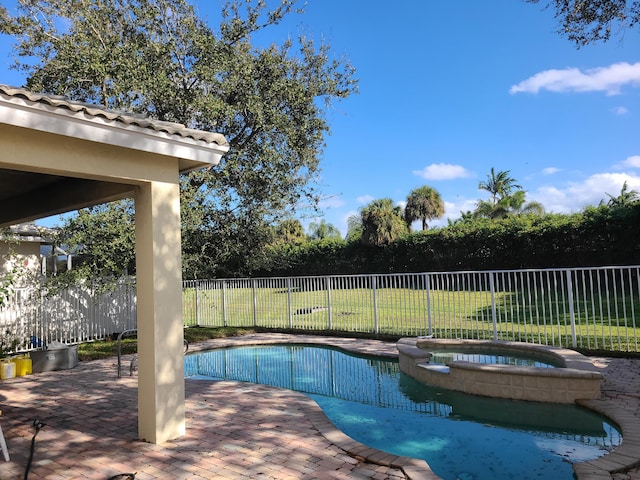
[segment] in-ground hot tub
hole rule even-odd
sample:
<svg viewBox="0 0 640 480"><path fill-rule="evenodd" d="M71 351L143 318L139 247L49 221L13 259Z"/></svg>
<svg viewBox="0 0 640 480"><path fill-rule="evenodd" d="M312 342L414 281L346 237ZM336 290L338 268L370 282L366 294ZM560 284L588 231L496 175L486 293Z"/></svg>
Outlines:
<svg viewBox="0 0 640 480"><path fill-rule="evenodd" d="M602 376L595 368L588 358L572 350L527 343L496 341L419 338L401 338L397 344L399 352L399 364L402 372L426 384L472 394L512 399L559 403L574 403L579 399L600 399Z"/></svg>

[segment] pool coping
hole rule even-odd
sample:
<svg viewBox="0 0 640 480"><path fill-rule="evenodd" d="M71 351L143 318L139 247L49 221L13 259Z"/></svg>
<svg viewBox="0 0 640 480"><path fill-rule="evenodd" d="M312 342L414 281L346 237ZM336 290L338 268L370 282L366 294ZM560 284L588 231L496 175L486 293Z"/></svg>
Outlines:
<svg viewBox="0 0 640 480"><path fill-rule="evenodd" d="M573 470L577 480L610 480L615 473L623 473L640 466L640 419L630 411L603 398L596 400L577 400L576 403L597 412L611 419L622 431L622 444L611 452L591 461L574 463ZM210 341L199 342L190 346L189 353L210 349L236 346L287 343L318 344L342 349L349 352L391 358L398 358L398 350L395 343L368 339L340 337L268 333L270 334L253 334L242 337L232 337ZM425 460L393 455L367 446L353 439L337 428L324 413L314 400L310 399L314 406L309 416L313 424L323 436L354 458L375 464L401 469L409 480L442 480L439 476L432 471Z"/></svg>

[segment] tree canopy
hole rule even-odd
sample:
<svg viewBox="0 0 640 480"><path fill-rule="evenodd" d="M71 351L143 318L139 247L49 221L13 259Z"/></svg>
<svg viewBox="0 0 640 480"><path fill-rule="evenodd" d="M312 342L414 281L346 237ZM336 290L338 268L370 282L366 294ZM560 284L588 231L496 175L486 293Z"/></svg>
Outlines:
<svg viewBox="0 0 640 480"><path fill-rule="evenodd" d="M390 244L409 231L402 215L402 210L399 206L395 206L391 198L383 198L371 202L361 210L362 234L361 240L364 244L377 246Z"/></svg>
<svg viewBox="0 0 640 480"><path fill-rule="evenodd" d="M332 224L327 222L322 218L319 222L311 222L309 226L309 232L308 237L310 240L339 239L343 238L339 229Z"/></svg>
<svg viewBox="0 0 640 480"><path fill-rule="evenodd" d="M627 29L637 26L640 21L640 2L636 1L616 0L527 0L528 2L537 4L542 3L548 8L552 8L560 24L559 33L565 36L579 47L602 41L608 41L611 37L622 33Z"/></svg>
<svg viewBox="0 0 640 480"><path fill-rule="evenodd" d="M479 182L478 188L489 192L491 196L491 201L495 206L501 198L508 197L514 189L521 189L522 187L516 183L515 179L509 175L511 171L501 171L495 172L493 166L485 181Z"/></svg>
<svg viewBox="0 0 640 480"><path fill-rule="evenodd" d="M513 215L525 214L544 215L545 211L544 207L538 202L526 202L526 193L511 175L509 171L500 171L496 172L493 166L485 181L479 182L478 189L488 191L491 196L489 200L478 200L477 206L472 215L463 215L463 220L471 220L474 218L481 218L498 219Z"/></svg>
<svg viewBox="0 0 640 480"><path fill-rule="evenodd" d="M63 245L74 257L74 269L65 272L61 281L72 282L79 278L118 278L127 273L135 273L135 251L133 247L135 240L135 232L133 204L131 199L79 210L77 215L66 219L64 226L54 240L56 245Z"/></svg>
<svg viewBox="0 0 640 480"><path fill-rule="evenodd" d="M606 193L609 198L607 205L610 207L625 207L640 201L640 195L638 191L634 190L629 190L628 184L625 180L622 187L619 195L614 197L613 195Z"/></svg>
<svg viewBox="0 0 640 480"><path fill-rule="evenodd" d="M198 17L187 0L99 0L91 3L72 0L18 0L18 15L12 16L0 6L0 31L15 38L16 67L26 71L28 89L142 114L162 120L182 123L188 127L225 134L232 148L218 167L191 173L182 179L183 249L185 277L243 274L243 261L265 245L269 228L302 204L316 206L317 194L314 183L319 171L325 136L330 130L324 113L334 100L344 99L358 90L354 69L346 60L332 58L330 46L304 37L262 47L253 43L254 34L279 24L285 17L298 13L298 0L283 0L271 9L265 0L229 0L222 8L218 25L215 29Z"/></svg>
<svg viewBox="0 0 640 480"><path fill-rule="evenodd" d="M363 227L362 226L362 216L358 214L353 214L348 217L347 222L347 233L345 239L349 242L355 242L361 240Z"/></svg>
<svg viewBox="0 0 640 480"><path fill-rule="evenodd" d="M301 244L306 241L306 237L303 226L299 220L295 219L284 219L277 224L274 228L274 243L297 244Z"/></svg>
<svg viewBox="0 0 640 480"><path fill-rule="evenodd" d="M405 219L409 227L413 221L420 220L423 232L428 229L428 220L440 218L444 215L445 210L443 201L438 191L426 185L411 191L407 199L407 204L404 211Z"/></svg>

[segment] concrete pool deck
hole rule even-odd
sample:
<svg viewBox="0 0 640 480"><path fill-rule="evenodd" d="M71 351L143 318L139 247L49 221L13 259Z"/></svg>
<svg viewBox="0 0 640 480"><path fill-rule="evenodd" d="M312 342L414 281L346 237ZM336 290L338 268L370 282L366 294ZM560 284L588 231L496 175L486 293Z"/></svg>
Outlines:
<svg viewBox="0 0 640 480"><path fill-rule="evenodd" d="M118 474L136 471L136 479L292 479L438 479L423 461L390 455L369 448L351 439L336 429L312 400L300 393L271 387L233 382L186 381L187 435L159 446L137 441L137 379L126 374L118 380L115 357L106 360L81 362L76 369L30 375L0 382L0 421L12 460L5 463L0 455L0 479L23 479L34 429L31 424L37 418L46 424L37 435L34 458L29 476L30 480L105 479ZM578 466L579 480L640 480L640 359L592 358L593 363L604 376L602 399L588 401L588 406L598 409L620 424L624 433L623 445L612 454ZM371 340L273 334L256 334L247 336L206 341L190 347L190 352L210 348L242 344L294 342L328 344L363 353L397 356L396 344ZM623 473L608 473L621 468L628 470Z"/></svg>

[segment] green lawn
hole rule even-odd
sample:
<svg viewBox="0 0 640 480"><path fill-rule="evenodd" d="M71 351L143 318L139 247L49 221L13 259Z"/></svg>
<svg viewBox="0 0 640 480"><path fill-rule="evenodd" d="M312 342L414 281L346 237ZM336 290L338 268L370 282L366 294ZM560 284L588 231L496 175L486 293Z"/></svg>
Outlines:
<svg viewBox="0 0 640 480"><path fill-rule="evenodd" d="M78 349L79 360L84 361L107 358L117 356L118 349L117 340L105 340L79 344ZM184 328L184 337L189 344L209 339L241 335L256 332L252 329L221 328ZM132 354L137 352L137 339L129 337L121 340L121 351L122 355Z"/></svg>
<svg viewBox="0 0 640 480"><path fill-rule="evenodd" d="M183 290L183 308L185 325L314 330L325 330L411 336L433 334L442 338L468 338L493 339L494 329L491 293L485 290L431 290L428 299L424 290L408 288L379 288L374 291L369 288L318 290L297 290L278 288L236 288L201 290L197 292L198 319L196 312L196 289ZM495 293L498 338L502 340L530 341L571 347L570 304L566 295L551 299L542 292L521 291ZM587 297L573 301L577 347L598 350L638 351L638 331L635 317L640 310L637 298L619 295L606 298Z"/></svg>

